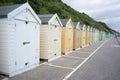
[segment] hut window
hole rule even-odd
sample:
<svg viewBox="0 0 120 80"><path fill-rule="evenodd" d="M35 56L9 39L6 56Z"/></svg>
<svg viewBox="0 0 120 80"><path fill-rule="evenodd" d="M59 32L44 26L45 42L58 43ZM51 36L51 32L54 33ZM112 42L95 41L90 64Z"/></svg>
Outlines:
<svg viewBox="0 0 120 80"><path fill-rule="evenodd" d="M57 25L55 25L55 28L57 28Z"/></svg>
<svg viewBox="0 0 120 80"><path fill-rule="evenodd" d="M26 12L27 14L28 10L26 7Z"/></svg>
<svg viewBox="0 0 120 80"><path fill-rule="evenodd" d="M28 21L25 21L26 24L28 24Z"/></svg>

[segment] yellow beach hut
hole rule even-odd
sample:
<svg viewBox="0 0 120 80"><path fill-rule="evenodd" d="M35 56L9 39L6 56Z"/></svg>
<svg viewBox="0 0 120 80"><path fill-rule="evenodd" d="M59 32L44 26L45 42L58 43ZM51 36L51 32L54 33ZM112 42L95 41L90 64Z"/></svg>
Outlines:
<svg viewBox="0 0 120 80"><path fill-rule="evenodd" d="M90 26L86 26L86 45L89 45L89 39L90 41L89 37L90 35L88 34L90 34L89 30L90 32L89 27Z"/></svg>
<svg viewBox="0 0 120 80"><path fill-rule="evenodd" d="M82 30L82 47L85 47L86 45L86 25L83 25Z"/></svg>
<svg viewBox="0 0 120 80"><path fill-rule="evenodd" d="M62 54L64 54L64 55L73 50L73 23L71 19L72 18L68 19L61 19L62 25L63 23L62 32L62 45L61 47L62 49L61 48Z"/></svg>
<svg viewBox="0 0 120 80"><path fill-rule="evenodd" d="M80 25L80 48L82 48L83 44L83 33L82 35L83 31L83 25Z"/></svg>
<svg viewBox="0 0 120 80"><path fill-rule="evenodd" d="M73 35L73 50L75 50L79 48L80 48L80 22L73 22L74 26Z"/></svg>
<svg viewBox="0 0 120 80"><path fill-rule="evenodd" d="M40 36L40 44L41 42L40 47L40 58L41 60L45 60L50 61L55 59L61 56L61 30L62 24L57 14L49 14L45 15L39 15L37 16L41 19L42 23L40 29L41 27L40 31L41 29Z"/></svg>

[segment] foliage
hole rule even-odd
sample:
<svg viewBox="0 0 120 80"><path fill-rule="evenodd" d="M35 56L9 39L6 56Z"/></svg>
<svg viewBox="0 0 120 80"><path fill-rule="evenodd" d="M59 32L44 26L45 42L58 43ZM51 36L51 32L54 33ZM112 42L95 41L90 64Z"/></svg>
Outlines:
<svg viewBox="0 0 120 80"><path fill-rule="evenodd" d="M60 18L70 18L74 21L80 21L81 24L84 24L89 25L102 31L104 31L108 33L112 33L115 32L115 31L109 28L106 24L102 22L98 22L94 20L86 14L85 13L81 13L73 9L69 6L65 4L60 0L28 0L30 4L35 11L36 13L41 14L52 14L57 13ZM27 0L1 0L0 2L0 6L6 5L19 4L25 3Z"/></svg>

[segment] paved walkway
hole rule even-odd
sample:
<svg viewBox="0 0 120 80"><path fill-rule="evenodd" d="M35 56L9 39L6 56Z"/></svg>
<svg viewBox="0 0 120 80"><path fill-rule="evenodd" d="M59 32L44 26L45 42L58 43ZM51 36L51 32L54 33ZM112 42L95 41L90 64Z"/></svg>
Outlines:
<svg viewBox="0 0 120 80"><path fill-rule="evenodd" d="M120 48L116 39L108 39L91 45L84 48L82 48L76 51L72 52L67 55L63 56L62 57L50 62L44 63L42 64L38 67L29 71L23 73L14 77L9 78L9 80L119 80L120 78L118 75L120 75L120 65L118 61L120 61ZM112 77L111 79L109 78Z"/></svg>
<svg viewBox="0 0 120 80"><path fill-rule="evenodd" d="M66 79L69 80L120 80L120 46L119 41L120 43L120 37L118 40L114 39L111 39L106 42L89 60L87 60L86 63L76 70L77 71Z"/></svg>

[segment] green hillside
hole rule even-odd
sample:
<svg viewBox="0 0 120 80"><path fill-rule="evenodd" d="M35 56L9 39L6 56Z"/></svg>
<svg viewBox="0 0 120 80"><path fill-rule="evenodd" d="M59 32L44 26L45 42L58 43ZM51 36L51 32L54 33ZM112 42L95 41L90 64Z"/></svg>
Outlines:
<svg viewBox="0 0 120 80"><path fill-rule="evenodd" d="M80 21L82 25L83 24L89 25L95 28L99 28L97 29L102 30L106 32L111 33L115 31L113 30L111 30L106 24L102 22L98 22L93 19L86 14L85 13L81 13L73 9L69 6L65 4L60 0L29 0L29 2L32 7L36 12L36 13L41 14L50 14L57 13L60 17L61 18L69 18L71 17L73 21ZM5 5L7 5L18 4L24 3L28 0L1 0L0 2L0 6Z"/></svg>

